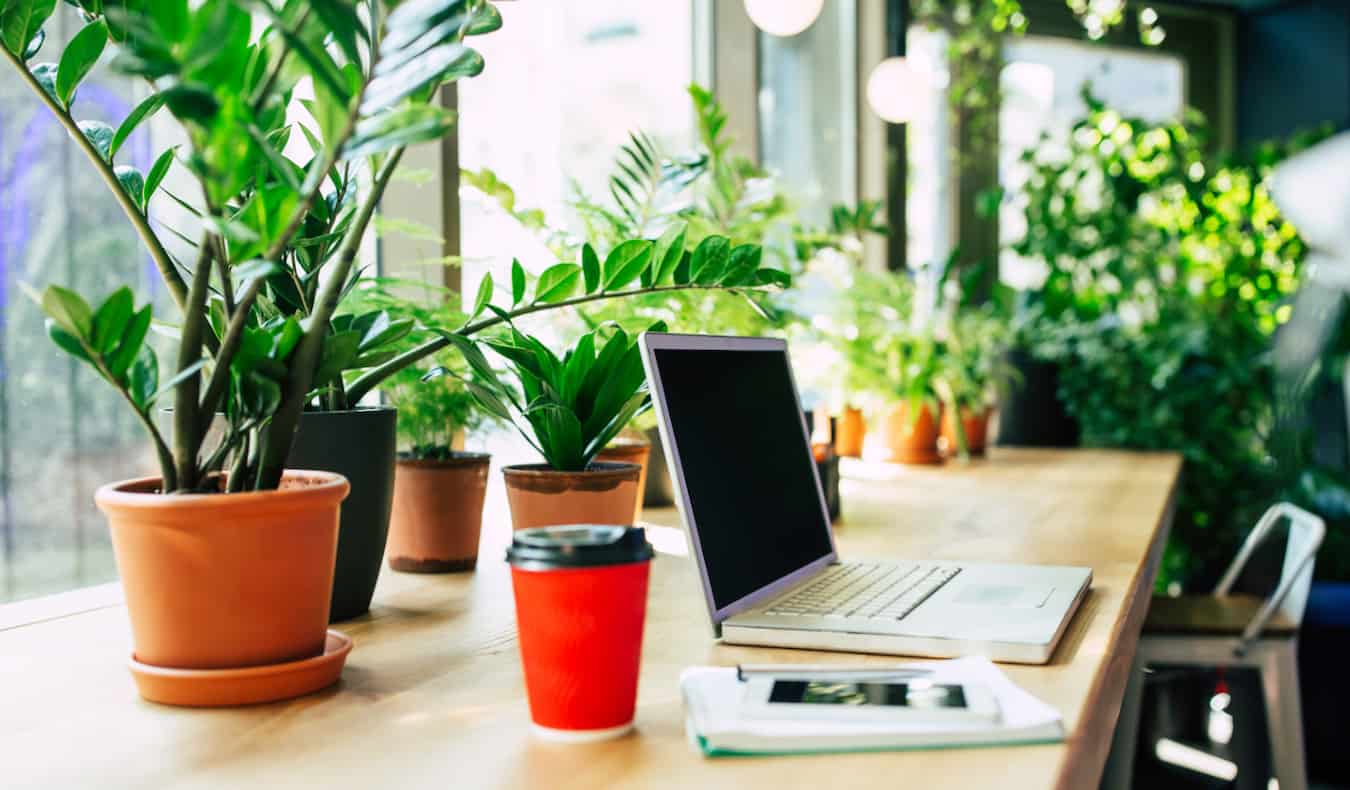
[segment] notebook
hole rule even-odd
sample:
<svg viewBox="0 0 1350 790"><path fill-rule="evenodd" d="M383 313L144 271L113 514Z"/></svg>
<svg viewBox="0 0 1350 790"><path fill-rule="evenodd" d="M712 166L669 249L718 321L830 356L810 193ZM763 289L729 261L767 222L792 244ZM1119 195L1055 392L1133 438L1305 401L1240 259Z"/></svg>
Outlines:
<svg viewBox="0 0 1350 790"><path fill-rule="evenodd" d="M984 658L972 657L946 661L906 664L905 669L929 669L933 682L983 684L997 698L1001 715L998 723L950 723L938 726L908 722L829 722L747 718L741 706L743 685L735 668L697 667L683 671L680 682L686 710L686 731L693 746L707 756L753 755L895 750L1058 743L1066 737L1059 712L1013 684L994 664Z"/></svg>

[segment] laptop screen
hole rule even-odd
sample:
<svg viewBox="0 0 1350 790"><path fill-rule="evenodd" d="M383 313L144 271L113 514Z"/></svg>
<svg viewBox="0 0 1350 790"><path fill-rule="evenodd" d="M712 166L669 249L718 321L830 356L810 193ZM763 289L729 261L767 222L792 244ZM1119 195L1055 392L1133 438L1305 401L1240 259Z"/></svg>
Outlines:
<svg viewBox="0 0 1350 790"><path fill-rule="evenodd" d="M665 412L680 462L712 596L718 610L830 553L834 549L803 424L803 415L791 377L786 350L654 349L651 353L661 384Z"/></svg>

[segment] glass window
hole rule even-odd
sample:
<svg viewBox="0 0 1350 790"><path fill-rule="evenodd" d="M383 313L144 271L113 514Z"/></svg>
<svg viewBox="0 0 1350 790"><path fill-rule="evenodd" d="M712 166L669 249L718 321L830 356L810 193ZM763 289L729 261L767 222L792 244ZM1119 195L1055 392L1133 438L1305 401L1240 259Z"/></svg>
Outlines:
<svg viewBox="0 0 1350 790"><path fill-rule="evenodd" d="M1026 149L1036 146L1044 132L1050 145L1066 140L1071 127L1087 112L1080 91L1090 82L1093 94L1122 115L1158 121L1180 117L1186 104L1186 74L1184 61L1175 55L1045 37L1029 36L1008 44L1001 83L1004 98L1000 114L999 181L1013 199L1003 202L999 218L999 234L1004 241L1018 240L1025 232L1025 207L1016 199L1029 172L1019 158ZM1000 277L1015 288L1033 286L1044 274L1042 265L1005 250L1000 256Z"/></svg>
<svg viewBox="0 0 1350 790"><path fill-rule="evenodd" d="M856 9L853 0L828 3L816 21L802 34L785 38L759 33L759 127L761 160L765 168L779 175L785 187L798 203L800 218L807 223L820 224L827 222L832 204L857 202L857 120Z"/></svg>
<svg viewBox="0 0 1350 790"><path fill-rule="evenodd" d="M91 494L102 483L154 473L156 461L134 417L117 395L74 359L58 351L46 337L42 313L22 292L21 284L39 290L52 283L71 287L94 299L126 283L136 291L138 303L154 298L157 318L171 318L173 308L150 259L108 189L53 115L34 97L8 63L0 69L0 237L0 603L113 580L116 575L107 531ZM100 66L81 86L74 105L77 118L117 125L140 99L136 85ZM50 39L36 60L53 60L81 24L75 12L62 4L47 28ZM147 171L158 148L152 148L148 123L135 133L118 154L118 162Z"/></svg>
<svg viewBox="0 0 1350 790"><path fill-rule="evenodd" d="M575 188L598 198L607 198L607 179L617 152L632 130L644 130L667 155L688 151L696 139L688 88L693 76L693 8L690 2L633 3L626 0L556 0L546 3L502 4L503 29L474 42L487 61L483 75L460 83L459 149L461 166L468 170L489 169L516 191L519 209L542 209L551 223L572 223L566 205ZM542 241L473 189L463 189L461 210L464 283L476 283L489 270L498 282L508 282L512 256L534 272L554 262Z"/></svg>

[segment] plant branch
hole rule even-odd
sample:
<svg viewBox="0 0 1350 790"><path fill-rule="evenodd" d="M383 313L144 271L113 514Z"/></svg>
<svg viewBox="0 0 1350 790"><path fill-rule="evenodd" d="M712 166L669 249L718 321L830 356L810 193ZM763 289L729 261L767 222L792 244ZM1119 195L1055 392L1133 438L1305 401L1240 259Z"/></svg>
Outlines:
<svg viewBox="0 0 1350 790"><path fill-rule="evenodd" d="M0 50L19 73L28 86L50 110L67 130L95 167L116 199L149 252L174 300L182 311L185 307L188 289L173 260L151 227L148 218L122 186L109 162L105 161L99 151L83 134L73 116L47 93L21 60L6 48L0 45Z"/></svg>
<svg viewBox="0 0 1350 790"><path fill-rule="evenodd" d="M661 293L702 290L737 292L767 289L755 286L730 288L716 285L686 284L597 293L569 299L553 303L537 303L506 313L507 319L497 316L464 326L454 333L466 337L511 320L534 313L616 298ZM438 337L405 352L357 377L347 388L349 402L357 402L386 379L403 369L449 346L452 342L443 337Z"/></svg>
<svg viewBox="0 0 1350 790"><path fill-rule="evenodd" d="M283 48L265 78L252 98L252 107L255 115L262 110L267 98L281 73L290 48ZM312 9L310 5L305 5L296 21L292 34L298 36L307 20Z"/></svg>
<svg viewBox="0 0 1350 790"><path fill-rule="evenodd" d="M201 441L197 430L201 374L196 372L178 385L175 393L174 424L174 453L177 470L177 479L180 486L189 489L196 488L198 481L198 457ZM213 245L208 234L202 238L186 305L179 346L176 373L187 370L201 359L206 320L205 306L212 272Z"/></svg>

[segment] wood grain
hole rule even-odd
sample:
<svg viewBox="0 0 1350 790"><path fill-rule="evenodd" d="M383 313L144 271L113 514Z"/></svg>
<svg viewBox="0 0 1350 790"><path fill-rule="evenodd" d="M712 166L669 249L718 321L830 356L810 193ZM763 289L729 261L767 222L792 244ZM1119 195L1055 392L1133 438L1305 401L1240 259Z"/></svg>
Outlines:
<svg viewBox="0 0 1350 790"><path fill-rule="evenodd" d="M516 645L509 575L501 559L510 531L498 474L494 471L478 573L423 577L384 570L372 614L341 626L357 642L339 686L301 700L238 710L204 711L167 708L139 700L124 664L130 648L125 611L117 605L53 617L49 606L38 621L0 631L0 784L7 788L423 787L672 788L769 788L896 787L1096 787L1165 538L1180 461L1174 455L1078 450L1004 450L968 467L913 469L851 464L843 484L844 516L836 532L842 555L1091 565L1095 583L1049 666L1005 666L1014 681L1062 711L1071 734L1066 744L992 749L708 760L694 753L685 741L677 675L686 665L749 662L894 662L893 658L726 646L713 642L693 564L679 554L660 554L653 569L635 735L603 744L561 747L531 738ZM674 529L652 529L659 550L680 552L684 540ZM655 524L675 524L672 510L647 513Z"/></svg>

